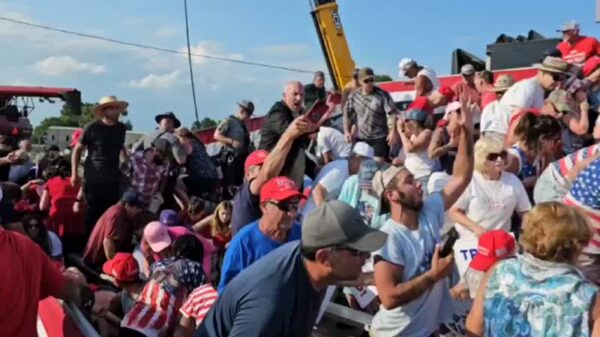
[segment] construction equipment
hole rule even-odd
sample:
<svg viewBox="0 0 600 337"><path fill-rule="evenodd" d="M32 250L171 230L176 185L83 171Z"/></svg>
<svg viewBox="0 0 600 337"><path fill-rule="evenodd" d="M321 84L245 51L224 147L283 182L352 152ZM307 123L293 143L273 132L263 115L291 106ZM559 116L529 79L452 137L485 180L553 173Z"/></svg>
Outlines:
<svg viewBox="0 0 600 337"><path fill-rule="evenodd" d="M311 13L317 33L325 58L333 85L334 89L342 89L346 83L352 80L352 75L355 69L355 65L350 52L338 11L338 6L335 0L313 0Z"/></svg>

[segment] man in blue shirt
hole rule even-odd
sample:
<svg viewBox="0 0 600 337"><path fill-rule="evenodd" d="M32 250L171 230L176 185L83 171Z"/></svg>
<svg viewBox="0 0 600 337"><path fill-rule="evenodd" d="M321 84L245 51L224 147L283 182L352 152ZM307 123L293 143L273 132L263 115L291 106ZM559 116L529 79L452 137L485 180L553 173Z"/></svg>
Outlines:
<svg viewBox="0 0 600 337"><path fill-rule="evenodd" d="M262 257L287 242L300 239L300 226L296 222L299 201L303 196L298 187L292 180L286 177L275 177L267 182L260 190L260 206L263 214L261 218L249 224L243 228L235 235L226 252L221 272L221 277L218 289L220 295L228 282L243 270Z"/></svg>
<svg viewBox="0 0 600 337"><path fill-rule="evenodd" d="M327 201L306 216L303 221L301 242L290 242L275 250L249 267L232 280L202 322L195 337L252 337L311 336L325 290L330 285L334 285L342 281L358 280L362 273L362 267L370 253L380 248L386 240L387 235L366 225L359 212L341 201Z"/></svg>

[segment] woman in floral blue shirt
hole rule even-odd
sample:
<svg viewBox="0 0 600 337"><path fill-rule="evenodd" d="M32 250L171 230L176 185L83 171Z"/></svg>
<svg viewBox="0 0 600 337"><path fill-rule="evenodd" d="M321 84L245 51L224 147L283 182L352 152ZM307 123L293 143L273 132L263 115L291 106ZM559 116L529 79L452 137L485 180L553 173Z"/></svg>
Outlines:
<svg viewBox="0 0 600 337"><path fill-rule="evenodd" d="M577 337L600 336L600 300L596 297L597 287L583 278L574 266L579 255L591 237L591 230L585 216L575 209L559 203L552 202L540 204L533 208L525 218L523 232L520 241L524 253L516 258L501 261L488 271L480 286L466 325L470 336L503 337Z"/></svg>

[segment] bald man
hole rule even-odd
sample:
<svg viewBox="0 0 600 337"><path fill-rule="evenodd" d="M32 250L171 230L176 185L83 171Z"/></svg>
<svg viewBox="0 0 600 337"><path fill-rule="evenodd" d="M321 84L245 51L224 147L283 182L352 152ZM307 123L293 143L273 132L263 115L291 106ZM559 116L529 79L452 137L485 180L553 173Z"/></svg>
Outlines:
<svg viewBox="0 0 600 337"><path fill-rule="evenodd" d="M293 81L286 84L283 94L283 99L275 103L271 108L267 114L266 119L261 131L261 136L259 148L269 151L273 148L288 126L296 117L303 113L304 101L304 87L299 81ZM281 175L286 176L293 180L299 186L303 186L304 177L306 165L306 160L304 151L310 142L306 135L295 140L285 162Z"/></svg>

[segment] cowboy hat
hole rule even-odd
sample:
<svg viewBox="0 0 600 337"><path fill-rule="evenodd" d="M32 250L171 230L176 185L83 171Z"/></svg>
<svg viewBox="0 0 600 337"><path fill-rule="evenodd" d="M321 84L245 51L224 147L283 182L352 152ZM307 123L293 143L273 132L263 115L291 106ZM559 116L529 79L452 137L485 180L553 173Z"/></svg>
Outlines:
<svg viewBox="0 0 600 337"><path fill-rule="evenodd" d="M537 69L548 72L555 73L565 74L569 72L571 65L560 58L555 57L547 56L540 65L540 63L532 65Z"/></svg>
<svg viewBox="0 0 600 337"><path fill-rule="evenodd" d="M118 109L120 113L123 113L127 108L129 103L125 101L121 101L117 99L117 97L113 95L108 95L110 96L105 96L101 98L98 102L97 106L94 108L93 112L95 115L99 115L105 107L110 106L114 106Z"/></svg>
<svg viewBox="0 0 600 337"><path fill-rule="evenodd" d="M181 123L177 118L173 112L168 112L160 114L159 114L155 116L155 120L158 125L162 119L167 118L172 120L174 124L174 128L179 128L181 125Z"/></svg>

